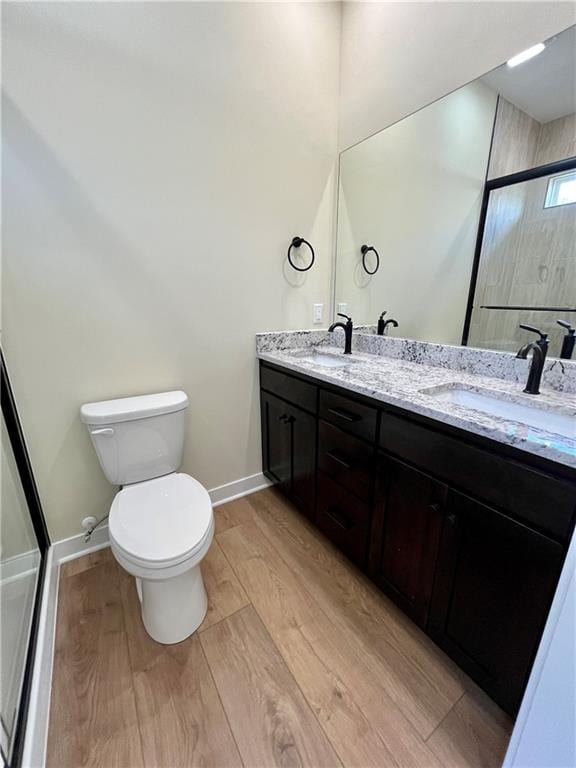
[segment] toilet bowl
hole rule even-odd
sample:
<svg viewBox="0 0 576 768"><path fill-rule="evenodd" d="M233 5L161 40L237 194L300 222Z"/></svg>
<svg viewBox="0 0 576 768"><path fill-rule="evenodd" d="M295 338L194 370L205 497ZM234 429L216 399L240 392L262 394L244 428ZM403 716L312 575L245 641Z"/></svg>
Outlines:
<svg viewBox="0 0 576 768"><path fill-rule="evenodd" d="M203 622L208 604L200 566L211 545L214 533L214 518L210 497L205 488L191 476L177 471L182 459L184 440L184 416L188 401L184 392L169 392L87 404L81 407L81 420L86 424L105 475L111 482L123 486L113 499L109 514L109 535L112 552L119 565L135 578L144 628L155 641L165 644L178 643L190 636Z"/></svg>
<svg viewBox="0 0 576 768"><path fill-rule="evenodd" d="M127 486L116 495L112 503L109 518L109 534L111 547L114 557L125 570L136 578L144 626L151 637L158 642L168 644L180 642L194 632L203 621L207 608L207 598L199 565L210 548L214 533L214 520L210 497L202 485L195 479L183 473L173 474Z"/></svg>

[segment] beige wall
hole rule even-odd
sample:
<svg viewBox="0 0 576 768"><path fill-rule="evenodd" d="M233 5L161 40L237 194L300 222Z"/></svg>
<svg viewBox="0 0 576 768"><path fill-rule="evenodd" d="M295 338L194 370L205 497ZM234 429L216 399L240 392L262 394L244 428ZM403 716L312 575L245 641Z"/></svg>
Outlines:
<svg viewBox="0 0 576 768"><path fill-rule="evenodd" d="M344 2L343 9L341 60L339 145L344 149L376 132L436 99L484 74L524 48L549 37L576 22L576 4L568 2L488 2L471 0L467 2Z"/></svg>
<svg viewBox="0 0 576 768"><path fill-rule="evenodd" d="M340 22L337 4L101 3L11 3L4 6L4 304L3 343L51 535L55 540L78 533L83 516L106 514L113 491L104 478L78 413L82 402L183 387L190 397L188 440L183 468L211 488L261 471L255 338L256 331L311 326L313 302L329 307ZM286 247L294 233L310 238L318 254L314 270L303 276L285 270Z"/></svg>
<svg viewBox="0 0 576 768"><path fill-rule="evenodd" d="M569 3L434 3L346 4L340 63L340 7L334 3L11 3L3 7L4 153L3 205L4 221L3 342L52 537L56 539L77 533L82 516L105 513L114 491L106 484L77 413L82 401L183 386L191 400L185 469L211 488L260 471L257 382L253 334L259 330L310 326L313 302L329 304L334 201L333 173L337 147L338 79L341 68L341 145L347 146L481 74L521 48L574 22ZM285 248L296 233L312 238L318 254L314 271L302 277L285 271Z"/></svg>
<svg viewBox="0 0 576 768"><path fill-rule="evenodd" d="M335 301L347 303L349 313L360 323L374 324L383 310L400 323L398 329L388 329L392 335L455 344L461 343L466 305L497 100L495 93L478 81L443 98L343 153L341 157ZM380 270L370 277L362 270L360 248L363 243L375 245L381 257Z"/></svg>

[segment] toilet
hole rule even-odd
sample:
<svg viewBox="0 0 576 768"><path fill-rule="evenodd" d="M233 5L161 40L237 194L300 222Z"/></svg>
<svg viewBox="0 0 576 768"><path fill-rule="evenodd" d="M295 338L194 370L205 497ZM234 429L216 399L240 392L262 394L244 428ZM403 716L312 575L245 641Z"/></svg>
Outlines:
<svg viewBox="0 0 576 768"><path fill-rule="evenodd" d="M158 643L171 644L180 642L192 634L202 623L207 609L207 598L200 566L211 545L214 533L214 517L209 493L195 478L177 471L183 458L187 396L183 391L168 392L85 404L81 408L81 420L86 425L104 473L110 483L121 486L111 505L108 522L111 550L118 563L135 578L143 623L149 635Z"/></svg>

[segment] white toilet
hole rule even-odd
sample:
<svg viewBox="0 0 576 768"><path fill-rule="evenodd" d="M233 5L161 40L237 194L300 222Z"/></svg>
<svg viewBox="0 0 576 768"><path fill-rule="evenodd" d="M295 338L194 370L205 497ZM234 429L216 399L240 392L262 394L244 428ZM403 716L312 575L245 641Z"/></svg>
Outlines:
<svg viewBox="0 0 576 768"><path fill-rule="evenodd" d="M102 468L109 481L122 487L113 500L109 515L109 534L112 552L120 565L136 578L144 626L151 637L160 643L171 644L184 640L198 628L207 612L207 598L199 565L208 551L214 535L214 518L209 494L199 482L187 474L177 472L183 457L186 409L189 400L183 391L169 392L86 404L81 407L81 419L87 426Z"/></svg>

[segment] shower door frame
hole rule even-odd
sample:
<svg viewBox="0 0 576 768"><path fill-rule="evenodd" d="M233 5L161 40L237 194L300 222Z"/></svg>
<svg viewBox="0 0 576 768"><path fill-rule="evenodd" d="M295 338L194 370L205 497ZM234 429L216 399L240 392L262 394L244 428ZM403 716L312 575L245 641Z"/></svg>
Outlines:
<svg viewBox="0 0 576 768"><path fill-rule="evenodd" d="M40 563L24 668L17 715L12 734L10 756L2 754L2 759L6 768L18 768L21 764L26 724L29 709L32 678L38 635L40 613L46 573L46 558L51 543L46 525L34 476L5 362L3 353L0 349L0 367L1 371L0 396L2 412L29 512L40 553Z"/></svg>
<svg viewBox="0 0 576 768"><path fill-rule="evenodd" d="M491 191L549 175L554 175L576 169L576 157L568 158L492 179L486 181L482 201L474 256L466 311L461 344L467 347L469 335L482 250L483 240Z"/></svg>

